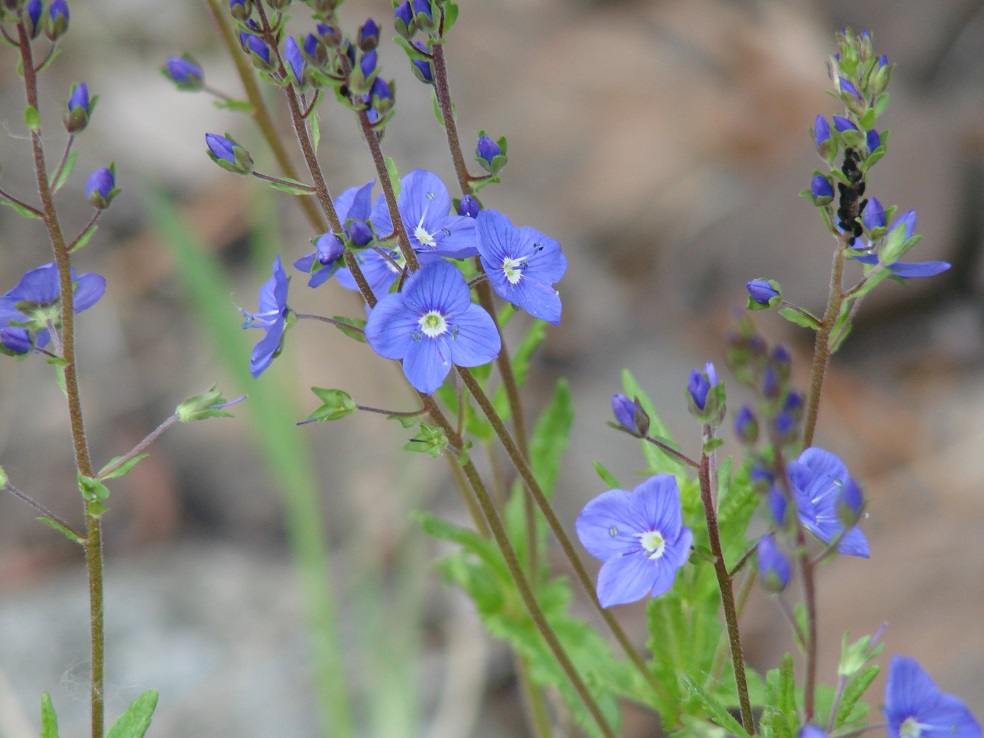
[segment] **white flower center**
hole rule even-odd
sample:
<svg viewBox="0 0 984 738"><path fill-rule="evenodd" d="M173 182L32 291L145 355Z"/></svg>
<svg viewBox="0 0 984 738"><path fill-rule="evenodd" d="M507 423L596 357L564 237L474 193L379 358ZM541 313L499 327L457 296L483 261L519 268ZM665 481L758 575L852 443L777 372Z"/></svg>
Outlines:
<svg viewBox="0 0 984 738"><path fill-rule="evenodd" d="M448 331L448 325L446 320L443 315L436 311L430 311L422 316L419 321L419 325L422 332L426 337L435 338L440 336Z"/></svg>
<svg viewBox="0 0 984 738"><path fill-rule="evenodd" d="M524 265L525 257L519 258L507 257L503 259L502 270L507 280L514 285L518 283L522 277L522 273L525 267Z"/></svg>
<svg viewBox="0 0 984 738"><path fill-rule="evenodd" d="M919 738L925 726L919 723L914 716L906 719L900 727L900 736L903 738Z"/></svg>
<svg viewBox="0 0 984 738"><path fill-rule="evenodd" d="M661 534L657 531L653 530L642 533L639 537L641 545L648 552L650 560L658 560L664 554L666 543Z"/></svg>

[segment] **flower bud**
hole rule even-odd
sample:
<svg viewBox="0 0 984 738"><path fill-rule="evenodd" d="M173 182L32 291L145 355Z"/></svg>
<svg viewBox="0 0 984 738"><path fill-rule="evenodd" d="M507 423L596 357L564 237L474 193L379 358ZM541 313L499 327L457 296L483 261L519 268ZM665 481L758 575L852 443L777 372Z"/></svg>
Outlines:
<svg viewBox="0 0 984 738"><path fill-rule="evenodd" d="M292 0L265 0L268 6L277 11L281 11L286 9L290 5Z"/></svg>
<svg viewBox="0 0 984 738"><path fill-rule="evenodd" d="M850 130L857 131L858 129L854 123L848 119L841 116L834 115L832 118L836 130L841 133Z"/></svg>
<svg viewBox="0 0 984 738"><path fill-rule="evenodd" d="M636 437L643 438L647 436L650 424L650 418L637 399L633 401L623 394L614 394L611 400L612 410L620 426Z"/></svg>
<svg viewBox="0 0 984 738"><path fill-rule="evenodd" d="M746 308L752 310L757 310L771 308L775 306L781 302L782 298L780 285L774 280L761 278L757 278L746 283L746 288L748 292L748 297Z"/></svg>
<svg viewBox="0 0 984 738"><path fill-rule="evenodd" d="M862 223L865 229L871 234L873 239L877 239L880 235L877 236L873 235L876 229L884 229L886 225L886 218L883 206L877 198L872 197L866 205L862 215Z"/></svg>
<svg viewBox="0 0 984 738"><path fill-rule="evenodd" d="M204 74L200 65L189 55L168 58L161 70L162 74L172 82L179 90L190 91L200 91L204 85L203 78Z"/></svg>
<svg viewBox="0 0 984 738"><path fill-rule="evenodd" d="M760 579L764 587L771 592L781 592L787 587L791 576L791 566L787 558L778 547L770 534L766 534L759 541L757 547L757 560Z"/></svg>
<svg viewBox="0 0 984 738"><path fill-rule="evenodd" d="M869 154L873 152L881 146L881 137L877 130L873 129L866 134L866 141Z"/></svg>
<svg viewBox="0 0 984 738"><path fill-rule="evenodd" d="M458 208L459 215L475 218L482 209L482 207L478 200L473 195L464 195L461 199Z"/></svg>
<svg viewBox="0 0 984 738"><path fill-rule="evenodd" d="M317 33L328 48L337 48L341 43L342 39L342 35L339 30L332 26L323 23L316 26Z"/></svg>
<svg viewBox="0 0 984 738"><path fill-rule="evenodd" d="M407 0L399 5L394 9L394 23L396 31L403 38L409 40L414 34L416 30L416 25L414 21L414 14L412 5L410 0Z"/></svg>
<svg viewBox="0 0 984 738"><path fill-rule="evenodd" d="M759 431L758 423L754 413L748 406L742 406L736 415L734 422L736 435L741 443L747 446L752 446L757 442Z"/></svg>
<svg viewBox="0 0 984 738"><path fill-rule="evenodd" d="M724 393L723 386L719 384L713 363L707 362L703 373L696 369L691 371L688 383L688 397L689 411L703 422L716 427L722 422L725 411Z"/></svg>
<svg viewBox="0 0 984 738"><path fill-rule="evenodd" d="M346 227L349 238L355 246L363 247L369 244L373 238L373 233L371 228L364 220L352 220Z"/></svg>
<svg viewBox="0 0 984 738"><path fill-rule="evenodd" d="M501 138L498 142L494 141L482 131L477 142L476 153L476 160L482 168L493 175L497 174L505 164L507 160L505 153L502 146L506 141Z"/></svg>
<svg viewBox="0 0 984 738"><path fill-rule="evenodd" d="M371 51L378 46L380 31L379 27L373 19L369 18L359 29L357 37L357 44L362 51L367 52Z"/></svg>
<svg viewBox="0 0 984 738"><path fill-rule="evenodd" d="M822 115L818 115L815 121L814 129L813 133L816 147L821 158L828 162L832 162L836 154L838 145L836 141L832 138L829 124Z"/></svg>
<svg viewBox="0 0 984 738"><path fill-rule="evenodd" d="M811 196L815 205L819 207L825 206L833 200L834 192L832 185L829 179L821 174L816 174L811 181Z"/></svg>
<svg viewBox="0 0 984 738"><path fill-rule="evenodd" d="M41 18L43 11L43 5L41 0L30 0L24 7L24 17L25 25L29 38L34 39L39 35L42 26L41 22Z"/></svg>
<svg viewBox="0 0 984 738"><path fill-rule="evenodd" d="M251 16L253 8L253 0L230 0L229 5L230 12L233 18L238 21L245 22Z"/></svg>
<svg viewBox="0 0 984 738"><path fill-rule="evenodd" d="M52 41L56 41L67 32L69 23L69 9L66 0L53 0L45 17L45 24L44 28L46 36Z"/></svg>
<svg viewBox="0 0 984 738"><path fill-rule="evenodd" d="M425 59L412 59L412 70L417 78L422 82L426 84L433 84L433 69L430 61Z"/></svg>
<svg viewBox="0 0 984 738"><path fill-rule="evenodd" d="M785 528L790 519L790 507L789 502L786 497L778 488L774 483L769 488L766 494L766 505L770 518L777 527L781 529Z"/></svg>
<svg viewBox="0 0 984 738"><path fill-rule="evenodd" d="M299 88L303 88L306 83L306 76L307 62L295 38L291 36L286 39L284 51L284 58L287 69L293 81Z"/></svg>
<svg viewBox="0 0 984 738"><path fill-rule="evenodd" d="M317 262L323 266L332 266L344 255L344 243L333 233L329 232L312 239L312 244L315 246Z"/></svg>
<svg viewBox="0 0 984 738"><path fill-rule="evenodd" d="M217 164L228 171L243 175L249 175L253 170L253 161L247 150L230 138L211 133L207 133L205 137L208 150L208 156Z"/></svg>
<svg viewBox="0 0 984 738"><path fill-rule="evenodd" d="M108 208L112 200L120 191L115 185L115 167L111 164L108 168L104 167L93 172L87 180L85 191L87 199L92 203L94 207L100 210Z"/></svg>
<svg viewBox="0 0 984 738"><path fill-rule="evenodd" d="M392 109L395 102L393 90L390 84L380 77L376 77L373 82L369 93L364 96L364 101L371 105L371 113L374 113L377 119L385 117Z"/></svg>
<svg viewBox="0 0 984 738"><path fill-rule="evenodd" d="M256 35L243 32L240 32L240 37L244 50L251 55L254 66L264 71L273 71L273 66L270 50L266 43Z"/></svg>
<svg viewBox="0 0 984 738"><path fill-rule="evenodd" d="M64 119L64 123L67 131L72 134L80 133L88 124L90 114L96 101L90 101L88 89L86 83L78 83L73 85L67 105L67 110Z"/></svg>
<svg viewBox="0 0 984 738"><path fill-rule="evenodd" d="M807 724L802 727L798 734L797 738L827 738L827 734L823 729L811 724Z"/></svg>
<svg viewBox="0 0 984 738"><path fill-rule="evenodd" d="M437 30L437 26L434 20L432 0L413 0L414 18L415 24L418 30L428 34L432 33Z"/></svg>
<svg viewBox="0 0 984 738"><path fill-rule="evenodd" d="M0 352L12 356L21 356L31 351L34 347L31 338L30 333L27 329L18 327L0 327Z"/></svg>

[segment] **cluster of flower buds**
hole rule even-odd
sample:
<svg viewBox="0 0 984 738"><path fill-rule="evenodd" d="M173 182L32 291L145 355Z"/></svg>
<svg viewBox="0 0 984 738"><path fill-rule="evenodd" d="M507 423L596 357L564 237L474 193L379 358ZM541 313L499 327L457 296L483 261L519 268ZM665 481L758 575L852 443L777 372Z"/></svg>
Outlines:
<svg viewBox="0 0 984 738"><path fill-rule="evenodd" d="M0 5L0 23L17 23L23 21L28 37L33 41L43 32L48 39L54 43L67 33L69 25L70 15L69 8L66 0L52 0L46 11L43 0L1 0Z"/></svg>

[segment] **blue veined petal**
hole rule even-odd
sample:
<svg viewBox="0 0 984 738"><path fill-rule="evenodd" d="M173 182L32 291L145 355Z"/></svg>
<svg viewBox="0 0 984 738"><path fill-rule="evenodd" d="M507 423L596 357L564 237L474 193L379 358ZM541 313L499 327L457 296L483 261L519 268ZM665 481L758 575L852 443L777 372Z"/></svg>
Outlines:
<svg viewBox="0 0 984 738"><path fill-rule="evenodd" d="M407 307L421 315L427 312L436 310L446 317L462 313L472 304L470 292L463 274L451 263L441 260L421 268L407 279L403 289Z"/></svg>
<svg viewBox="0 0 984 738"><path fill-rule="evenodd" d="M428 231L438 231L451 211L451 198L445 185L437 175L427 170L416 169L401 178L401 191L398 201L398 209L409 234L420 224L429 225L440 224Z"/></svg>
<svg viewBox="0 0 984 738"><path fill-rule="evenodd" d="M621 489L613 489L605 492L588 502L579 515L576 522L576 531L579 539L586 550L594 557L604 561L616 556L641 551L638 537L644 529L645 521L639 520L633 513L631 502L632 492Z"/></svg>
<svg viewBox="0 0 984 738"><path fill-rule="evenodd" d="M893 656L887 678L883 711L887 722L887 734L889 738L901 738L903 725L910 720L918 724L921 736L928 738L982 738L981 726L959 698L942 692L929 675L914 658Z"/></svg>
<svg viewBox="0 0 984 738"><path fill-rule="evenodd" d="M410 346L414 342L413 333L419 329L418 322L419 318L406 308L402 293L394 293L384 297L378 302L369 315L365 329L365 336L371 348L378 354L385 358L398 360L404 358Z"/></svg>
<svg viewBox="0 0 984 738"><path fill-rule="evenodd" d="M648 530L659 530L668 541L673 541L679 536L682 525L681 508L679 490L675 477L669 474L658 474L651 477L636 487L630 500L632 512L641 521L644 528Z"/></svg>
<svg viewBox="0 0 984 738"><path fill-rule="evenodd" d="M606 607L634 602L646 597L653 591L655 568L652 561L640 554L627 554L610 557L601 568L598 575L597 594L602 607Z"/></svg>
<svg viewBox="0 0 984 738"><path fill-rule="evenodd" d="M537 281L534 276L528 276L525 272L516 285L511 284L499 269L501 279L492 280L489 272L491 285L501 287L495 291L503 299L520 307L531 315L554 325L559 325L562 311L562 303L559 294L552 286Z"/></svg>
<svg viewBox="0 0 984 738"><path fill-rule="evenodd" d="M493 320L483 308L470 303L464 311L453 316L452 321L452 332L449 342L453 364L465 367L480 366L493 360L498 356L501 349L501 340Z"/></svg>
<svg viewBox="0 0 984 738"><path fill-rule="evenodd" d="M15 287L6 294L14 298L18 301L27 300L39 303L52 303L58 300L60 296L58 272L56 264L52 262L41 266L24 273ZM74 269L72 275L74 279Z"/></svg>
<svg viewBox="0 0 984 738"><path fill-rule="evenodd" d="M952 267L948 262L942 261L930 261L926 262L904 263L896 262L889 267L893 275L903 279L930 277L935 276L948 270Z"/></svg>
<svg viewBox="0 0 984 738"><path fill-rule="evenodd" d="M413 387L424 394L431 394L440 387L450 370L452 365L450 356L451 352L446 335L435 338L422 337L418 340L412 340L407 349L403 364L405 376Z"/></svg>
<svg viewBox="0 0 984 738"><path fill-rule="evenodd" d="M523 242L534 245L535 254L530 257L531 270L535 266L535 271L540 279L551 284L558 282L565 274L567 267L567 260L563 253L561 245L558 241L529 226L525 226L519 229L520 238Z"/></svg>
<svg viewBox="0 0 984 738"><path fill-rule="evenodd" d="M87 273L79 276L75 283L76 285L74 296L74 312L79 313L95 304L104 294L106 287L106 282L105 278L98 274L92 273Z"/></svg>
<svg viewBox="0 0 984 738"><path fill-rule="evenodd" d="M251 355L250 368L252 376L256 378L269 367L273 359L280 349L285 325L282 319L271 324L267 329L266 335L257 343Z"/></svg>

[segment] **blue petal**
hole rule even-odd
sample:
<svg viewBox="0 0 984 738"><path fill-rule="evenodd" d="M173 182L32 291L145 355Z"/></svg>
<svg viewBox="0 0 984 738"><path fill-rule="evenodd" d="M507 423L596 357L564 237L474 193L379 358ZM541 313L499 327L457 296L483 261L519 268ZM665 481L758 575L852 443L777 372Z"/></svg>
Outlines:
<svg viewBox="0 0 984 738"><path fill-rule="evenodd" d="M414 340L413 333L419 330L418 317L408 310L405 304L402 293L395 293L386 296L378 302L369 315L365 329L365 336L370 346L377 354L390 359L403 359Z"/></svg>
<svg viewBox="0 0 984 738"><path fill-rule="evenodd" d="M514 286L503 275L502 282L492 281L493 285L505 283L510 289L496 290L500 297L520 307L534 317L555 325L559 325L562 311L562 305L559 293L548 284L544 284L534 280L527 271Z"/></svg>
<svg viewBox="0 0 984 738"><path fill-rule="evenodd" d="M523 242L530 244L536 249L535 255L530 258L530 269L535 269L538 280L552 284L558 282L565 274L567 267L567 260L563 253L561 245L558 241L529 226L525 226L519 229L520 237Z"/></svg>
<svg viewBox="0 0 984 738"><path fill-rule="evenodd" d="M929 675L920 666L916 660L908 657L894 656L891 661L886 685L884 714L887 720L887 733L890 738L899 738L902 724L913 717L922 727L922 735L928 738L981 738L981 727L961 700L940 690Z"/></svg>
<svg viewBox="0 0 984 738"><path fill-rule="evenodd" d="M598 599L603 608L634 602L643 598L650 594L656 579L657 571L653 563L641 552L610 557L601 568L598 575L597 590Z"/></svg>
<svg viewBox="0 0 984 738"><path fill-rule="evenodd" d="M466 310L452 317L452 334L449 341L453 363L463 367L471 367L483 365L497 358L501 349L500 336L493 320L483 308L474 304L469 304Z"/></svg>
<svg viewBox="0 0 984 738"><path fill-rule="evenodd" d="M633 493L622 489L613 489L605 492L588 502L577 518L575 526L578 537L585 549L595 558L605 561L615 556L640 551L639 535L645 530L645 523L636 516L631 503Z"/></svg>
<svg viewBox="0 0 984 738"><path fill-rule="evenodd" d="M6 294L19 301L26 300L41 303L52 303L59 299L59 279L56 263L49 263L31 270L23 274L17 285Z"/></svg>
<svg viewBox="0 0 984 738"><path fill-rule="evenodd" d="M279 320L269 326L265 335L255 346L251 356L250 368L252 376L256 378L269 367L276 353L280 350L285 324L284 320Z"/></svg>
<svg viewBox="0 0 984 738"><path fill-rule="evenodd" d="M440 222L450 214L452 202L446 186L437 175L426 170L416 169L401 179L401 191L398 201L398 208L408 233L412 233L419 223ZM434 229L429 231L439 230L439 227Z"/></svg>
<svg viewBox="0 0 984 738"><path fill-rule="evenodd" d="M893 275L903 279L929 277L935 276L944 272L950 269L951 265L944 261L930 261L928 262L906 263L896 263L891 265L890 269Z"/></svg>
<svg viewBox="0 0 984 738"><path fill-rule="evenodd" d="M645 530L658 530L668 542L679 536L682 525L681 506L678 486L675 477L669 474L658 474L651 477L636 487L631 498L632 512L642 523Z"/></svg>
<svg viewBox="0 0 984 738"><path fill-rule="evenodd" d="M106 287L106 282L105 278L98 274L92 273L87 273L78 277L78 279L75 283L74 304L74 312L79 313L95 304L104 294Z"/></svg>
<svg viewBox="0 0 984 738"><path fill-rule="evenodd" d="M437 311L445 316L462 313L472 304L470 292L463 274L451 263L441 260L422 267L408 278L404 285L403 292L408 308L422 315L430 311Z"/></svg>
<svg viewBox="0 0 984 738"><path fill-rule="evenodd" d="M424 394L431 394L440 387L451 368L452 363L450 357L451 351L445 336L435 338L422 337L418 340L411 341L407 349L403 365L405 376L413 387Z"/></svg>

